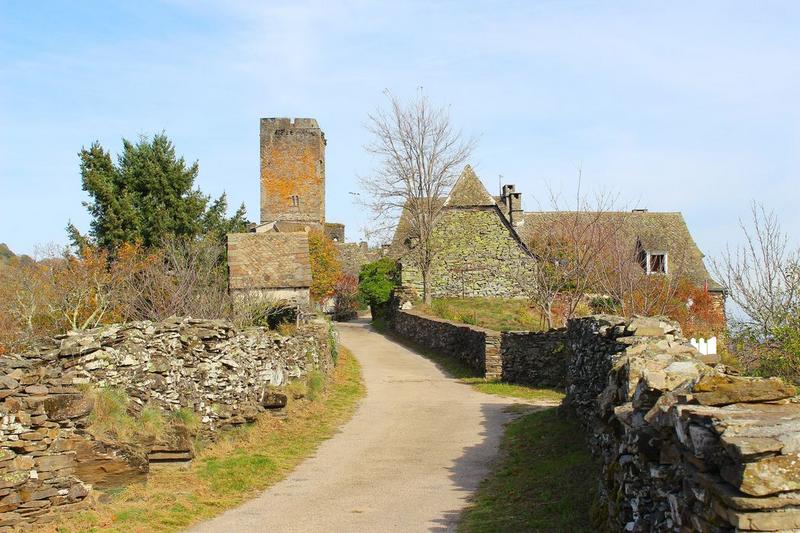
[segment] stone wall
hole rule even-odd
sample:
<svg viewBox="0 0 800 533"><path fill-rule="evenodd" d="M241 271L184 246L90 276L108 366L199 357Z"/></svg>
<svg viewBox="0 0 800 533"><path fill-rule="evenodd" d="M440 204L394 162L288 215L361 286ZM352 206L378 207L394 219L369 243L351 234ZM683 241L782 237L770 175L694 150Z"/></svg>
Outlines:
<svg viewBox="0 0 800 533"><path fill-rule="evenodd" d="M800 527L800 407L794 388L779 380L741 377L725 365L704 363L704 358L682 338L678 326L666 320L637 318L626 320L616 316L599 316L570 320L567 333L571 354L567 370L566 408L577 416L587 432L590 447L601 463L600 498L607 511L611 531L679 531L684 532L797 531Z"/></svg>
<svg viewBox="0 0 800 533"><path fill-rule="evenodd" d="M477 371L489 379L499 378L502 371L500 359L500 332L427 316L412 309L396 311L392 319L392 329L401 336L417 344L438 354L456 358Z"/></svg>
<svg viewBox="0 0 800 533"><path fill-rule="evenodd" d="M84 395L72 382L70 378L62 376L58 369L41 367L36 360L14 355L5 355L0 360L0 413L3 417L0 426L0 531L36 522L43 523L53 519L52 509L77 510L92 504L91 487L76 477L76 429L85 427L91 407L85 400Z"/></svg>
<svg viewBox="0 0 800 533"><path fill-rule="evenodd" d="M509 382L538 387L562 388L565 384L566 372L566 366L569 356L569 351L565 327L544 332L503 332L501 340L502 380Z"/></svg>
<svg viewBox="0 0 800 533"><path fill-rule="evenodd" d="M332 364L327 323L314 323L301 327L296 336L286 336L259 328L240 331L224 321L185 318L156 323L144 322L109 326L60 336L31 354L2 356L0 365L0 528L52 521L53 511L71 510L91 504L91 486L108 477L147 469L147 464L132 464L124 448L96 440L87 428L93 404L88 390L94 387L115 387L128 392L133 413L149 404L168 410L187 408L197 412L207 433L253 420L259 412L276 406L275 388L318 368L328 372ZM170 450L155 442L149 455L169 456Z"/></svg>
<svg viewBox="0 0 800 533"><path fill-rule="evenodd" d="M542 332L503 332L429 316L413 309L399 309L399 303L404 300L396 292L388 317L393 331L405 338L440 355L457 358L489 379L500 379L506 382L523 384L531 386L559 388L564 386L569 350L565 328Z"/></svg>
<svg viewBox="0 0 800 533"><path fill-rule="evenodd" d="M336 246L342 266L342 269L344 273L358 278L362 265L376 261L383 256L381 249L369 248L367 242L355 243L351 243L337 242Z"/></svg>
<svg viewBox="0 0 800 533"><path fill-rule="evenodd" d="M521 264L533 269L533 262L512 235L511 230L496 207L478 207L469 209L453 208L443 210L434 230L434 246L437 251L431 274L432 297L519 297L524 296L520 288L520 272ZM422 280L420 271L413 262L412 255L402 258L402 283L412 287L422 295Z"/></svg>

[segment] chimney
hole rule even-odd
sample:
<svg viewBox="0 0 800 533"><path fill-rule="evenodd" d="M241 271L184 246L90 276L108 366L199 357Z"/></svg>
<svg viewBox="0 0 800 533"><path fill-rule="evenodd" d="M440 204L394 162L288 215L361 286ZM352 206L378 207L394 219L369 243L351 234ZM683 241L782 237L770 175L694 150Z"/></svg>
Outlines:
<svg viewBox="0 0 800 533"><path fill-rule="evenodd" d="M523 220L523 213L521 199L521 192L511 192L509 198L509 219L513 227L519 226Z"/></svg>

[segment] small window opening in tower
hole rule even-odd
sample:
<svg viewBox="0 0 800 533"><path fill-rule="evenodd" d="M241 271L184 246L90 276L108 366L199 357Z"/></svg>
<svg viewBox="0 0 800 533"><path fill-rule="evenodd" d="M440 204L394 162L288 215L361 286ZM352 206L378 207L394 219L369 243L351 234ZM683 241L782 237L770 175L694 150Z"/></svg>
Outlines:
<svg viewBox="0 0 800 533"><path fill-rule="evenodd" d="M292 207L299 207L300 202L299 197L298 195L292 195L291 198L291 203Z"/></svg>

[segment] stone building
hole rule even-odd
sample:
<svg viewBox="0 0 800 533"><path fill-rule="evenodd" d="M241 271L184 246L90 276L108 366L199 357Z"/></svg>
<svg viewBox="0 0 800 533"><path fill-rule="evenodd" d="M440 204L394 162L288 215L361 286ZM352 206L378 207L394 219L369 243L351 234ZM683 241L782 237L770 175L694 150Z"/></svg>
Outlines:
<svg viewBox="0 0 800 533"><path fill-rule="evenodd" d="M522 277L521 268L530 268L533 264L532 256L512 225L512 218L507 215L501 203L488 192L470 166L466 166L447 198L433 201L441 201L443 205L434 229L433 242L437 255L431 271L431 292L434 297L452 296L457 297L521 297L520 281ZM422 277L411 252L414 242L409 236L410 225L408 211L403 211L388 254L400 261L403 285L412 287L422 294Z"/></svg>
<svg viewBox="0 0 800 533"><path fill-rule="evenodd" d="M294 302L304 308L310 305L311 272L308 247L308 232L313 229L321 230L338 245L346 272L356 274L362 263L377 259L377 251L368 249L365 244L345 243L345 224L326 222L325 203L325 152L327 141L316 120L312 118L261 118L260 123L260 223L253 225L249 233L229 234L227 242L229 277L229 290L236 295L255 295Z"/></svg>
<svg viewBox="0 0 800 533"><path fill-rule="evenodd" d="M287 233L271 232L245 233L229 234L227 240L229 280L229 291L234 295L256 295L296 303L299 307L307 308L310 304L311 269L309 259L308 236L306 232L291 232Z"/></svg>
<svg viewBox="0 0 800 533"><path fill-rule="evenodd" d="M499 196L491 196L471 168L467 166L446 198L433 200L443 204L434 228L434 248L437 254L432 270L431 288L433 297L521 297L520 283L526 282L520 268L535 268L536 261L530 248L535 248L536 239L547 233L547 228L560 223L559 217L575 217L575 212L523 212L521 195L513 185L503 185ZM681 213L660 213L637 210L631 212L601 213L619 228L619 236L633 265L637 264L649 274L681 275L699 286L705 286L721 305L725 301L722 287L710 276L703 262L703 255L692 238ZM404 212L400 217L389 253L400 261L403 285L413 287L421 294L422 281L420 271L414 263L408 213Z"/></svg>

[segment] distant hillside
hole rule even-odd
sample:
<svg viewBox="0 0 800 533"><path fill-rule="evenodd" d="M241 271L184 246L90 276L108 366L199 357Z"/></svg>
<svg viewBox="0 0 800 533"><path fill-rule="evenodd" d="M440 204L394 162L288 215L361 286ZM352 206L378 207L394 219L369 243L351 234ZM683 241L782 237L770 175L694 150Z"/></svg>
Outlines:
<svg viewBox="0 0 800 533"><path fill-rule="evenodd" d="M15 257L15 255L5 243L0 243L0 260L6 261L11 258Z"/></svg>
<svg viewBox="0 0 800 533"><path fill-rule="evenodd" d="M0 264L8 263L12 259L16 258L24 263L29 261L33 261L33 259L25 254L18 256L12 252L10 248L4 243L0 243Z"/></svg>

